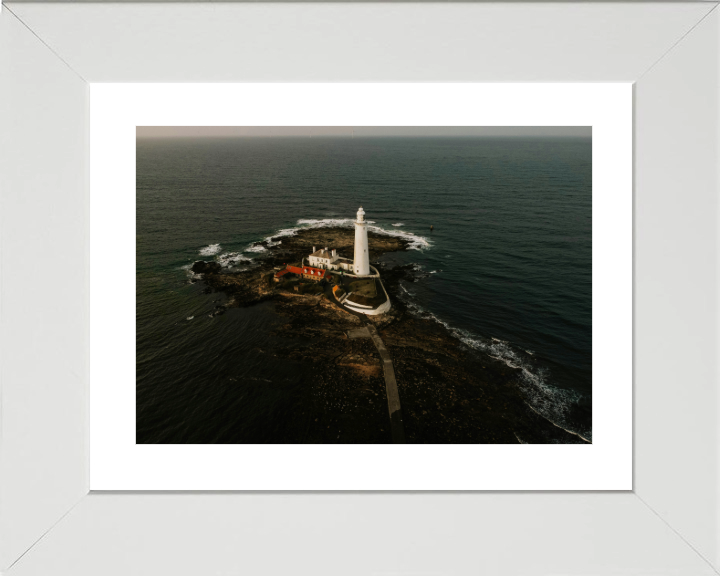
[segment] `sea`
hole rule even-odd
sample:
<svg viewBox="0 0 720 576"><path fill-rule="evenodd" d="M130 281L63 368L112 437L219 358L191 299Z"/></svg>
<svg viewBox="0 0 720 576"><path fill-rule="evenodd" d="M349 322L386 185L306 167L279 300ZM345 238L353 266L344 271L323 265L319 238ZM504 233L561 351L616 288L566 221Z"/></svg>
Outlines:
<svg viewBox="0 0 720 576"><path fill-rule="evenodd" d="M281 362L265 352L275 344L273 329L283 323L270 302L213 315L225 296L207 292L189 269L195 260L217 260L230 270L250 269L263 255L264 248L253 243L269 238L287 236L307 227L350 226L361 205L373 231L408 238L411 250L381 257L386 265L411 264L419 280L402 284L401 296L413 314L444 324L464 347L493 356L520 370L520 390L529 407L557 425L592 440L592 139L559 137L306 138L140 138L137 139L137 240L136 379L137 443L270 443L282 436L282 414L290 410L302 378L291 362Z"/></svg>

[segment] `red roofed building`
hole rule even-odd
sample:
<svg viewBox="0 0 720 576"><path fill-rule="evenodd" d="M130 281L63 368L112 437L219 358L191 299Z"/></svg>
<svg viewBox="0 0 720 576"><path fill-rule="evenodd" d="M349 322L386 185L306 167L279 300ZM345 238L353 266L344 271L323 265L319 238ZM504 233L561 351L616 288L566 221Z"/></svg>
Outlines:
<svg viewBox="0 0 720 576"><path fill-rule="evenodd" d="M309 266L303 266L302 269L303 275L302 273L303 278L312 280L319 281L325 277L326 270L321 269Z"/></svg>
<svg viewBox="0 0 720 576"><path fill-rule="evenodd" d="M309 266L298 267L289 265L277 272L274 276L275 281L280 281L282 277L290 273L303 277L301 278L319 281L326 277L326 270L321 269Z"/></svg>
<svg viewBox="0 0 720 576"><path fill-rule="evenodd" d="M302 269L298 267L285 265L287 266L285 268L275 273L274 278L275 281L278 282L285 276L288 274L302 275Z"/></svg>

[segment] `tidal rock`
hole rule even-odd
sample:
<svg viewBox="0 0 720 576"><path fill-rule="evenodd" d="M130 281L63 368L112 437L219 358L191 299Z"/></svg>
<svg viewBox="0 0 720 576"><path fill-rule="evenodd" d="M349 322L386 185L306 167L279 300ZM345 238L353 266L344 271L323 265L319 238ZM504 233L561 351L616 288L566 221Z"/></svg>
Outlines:
<svg viewBox="0 0 720 576"><path fill-rule="evenodd" d="M209 262L201 261L197 261L193 264L191 269L193 273L200 274L215 274L220 272L222 268L220 264L213 261Z"/></svg>

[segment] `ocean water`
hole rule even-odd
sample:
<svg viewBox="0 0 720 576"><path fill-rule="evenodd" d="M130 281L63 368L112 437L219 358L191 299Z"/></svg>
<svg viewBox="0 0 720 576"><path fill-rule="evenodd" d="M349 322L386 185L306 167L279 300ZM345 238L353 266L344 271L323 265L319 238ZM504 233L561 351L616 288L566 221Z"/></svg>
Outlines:
<svg viewBox="0 0 720 576"><path fill-rule="evenodd" d="M361 204L376 230L410 237L414 250L382 257L388 263L415 264L421 280L404 285L404 298L415 313L444 323L464 345L489 353L521 369L522 390L528 404L545 417L590 439L592 406L592 192L591 139L566 138L252 138L142 139L137 142L137 442L265 442L282 434L282 422L300 385L292 362L274 363L263 354L273 343L270 329L279 322L270 303L211 316L222 295L203 293L202 283L190 283L189 266L194 260L215 258L235 269L248 268L263 252L250 247L252 242L311 226L349 225Z"/></svg>

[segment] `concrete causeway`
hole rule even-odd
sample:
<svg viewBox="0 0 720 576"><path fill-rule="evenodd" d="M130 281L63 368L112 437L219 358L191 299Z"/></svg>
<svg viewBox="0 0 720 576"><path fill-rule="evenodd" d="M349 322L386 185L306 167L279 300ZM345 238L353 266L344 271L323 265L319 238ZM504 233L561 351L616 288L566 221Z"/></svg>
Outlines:
<svg viewBox="0 0 720 576"><path fill-rule="evenodd" d="M392 437L394 443L405 443L405 436L399 394L393 366L392 359L374 325L368 324L367 329L382 359L386 386L386 390L391 426Z"/></svg>

